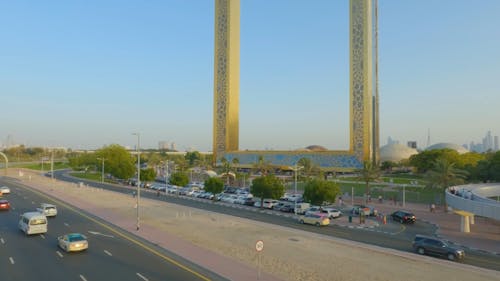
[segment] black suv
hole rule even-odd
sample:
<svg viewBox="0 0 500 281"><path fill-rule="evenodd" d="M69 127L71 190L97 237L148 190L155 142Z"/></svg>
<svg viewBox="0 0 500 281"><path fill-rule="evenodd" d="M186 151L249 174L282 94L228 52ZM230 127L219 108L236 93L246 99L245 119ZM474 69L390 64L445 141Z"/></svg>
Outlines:
<svg viewBox="0 0 500 281"><path fill-rule="evenodd" d="M395 221L399 221L401 223L411 223L411 224L415 223L416 219L415 215L412 213L406 211L402 211L400 210L391 214L391 218Z"/></svg>
<svg viewBox="0 0 500 281"><path fill-rule="evenodd" d="M413 248L417 253L422 254L436 255L445 257L448 259L453 261L458 260L462 260L465 256L464 250L457 247L453 246L442 240L437 238L421 235L416 235L412 244Z"/></svg>

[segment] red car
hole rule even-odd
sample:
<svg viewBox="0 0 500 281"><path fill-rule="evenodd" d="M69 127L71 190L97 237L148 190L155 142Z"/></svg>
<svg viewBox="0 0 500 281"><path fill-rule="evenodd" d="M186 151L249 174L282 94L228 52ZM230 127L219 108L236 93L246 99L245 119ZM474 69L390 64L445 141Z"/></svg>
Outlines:
<svg viewBox="0 0 500 281"><path fill-rule="evenodd" d="M9 210L10 208L10 204L7 200L3 199L0 199L0 210Z"/></svg>

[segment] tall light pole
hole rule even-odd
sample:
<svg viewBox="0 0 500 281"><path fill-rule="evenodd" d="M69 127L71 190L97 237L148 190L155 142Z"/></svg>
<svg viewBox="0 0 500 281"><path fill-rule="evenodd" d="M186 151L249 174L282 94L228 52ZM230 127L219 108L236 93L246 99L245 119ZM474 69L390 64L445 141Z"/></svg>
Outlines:
<svg viewBox="0 0 500 281"><path fill-rule="evenodd" d="M134 133L132 134L137 136L137 145L136 149L137 153L137 194L136 198L137 218L137 226L136 224L137 230L136 228L137 232L140 228L140 214L139 210L140 194L140 133Z"/></svg>
<svg viewBox="0 0 500 281"><path fill-rule="evenodd" d="M51 153L51 179L54 180L54 150L52 150Z"/></svg>
<svg viewBox="0 0 500 281"><path fill-rule="evenodd" d="M99 158L98 156L97 160L102 160L102 169L101 182L104 183L104 164L105 158Z"/></svg>
<svg viewBox="0 0 500 281"><path fill-rule="evenodd" d="M296 214L296 209L297 199L296 195L297 193L297 172L300 170L304 168L304 166L297 166L297 164L295 164L293 169L294 173L294 200L294 211Z"/></svg>

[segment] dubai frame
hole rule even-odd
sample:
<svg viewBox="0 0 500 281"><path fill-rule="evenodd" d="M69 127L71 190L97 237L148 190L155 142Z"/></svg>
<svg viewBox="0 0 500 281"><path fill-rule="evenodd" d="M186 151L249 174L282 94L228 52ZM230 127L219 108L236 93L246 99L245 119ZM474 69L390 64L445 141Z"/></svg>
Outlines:
<svg viewBox="0 0 500 281"><path fill-rule="evenodd" d="M240 60L239 56L240 38L240 0L215 0L215 33L214 88L213 153L215 163L220 162L223 156L227 161L233 161L236 157L240 166L245 167L251 167L261 159L270 164L278 166L293 166L302 158L307 158L324 170L345 171L361 168L364 161L372 161L377 164L379 157L378 93L377 32L377 0L350 0L350 147L348 151L310 151L306 150L290 151L239 151L239 74Z"/></svg>

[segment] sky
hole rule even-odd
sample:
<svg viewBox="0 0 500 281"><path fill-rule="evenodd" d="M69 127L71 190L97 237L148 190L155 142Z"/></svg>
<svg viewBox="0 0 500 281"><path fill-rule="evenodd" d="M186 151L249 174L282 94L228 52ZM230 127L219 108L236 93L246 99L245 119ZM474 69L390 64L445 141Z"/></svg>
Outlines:
<svg viewBox="0 0 500 281"><path fill-rule="evenodd" d="M161 0L153 1L102 0L47 1L25 0L21 1L0 1L0 144L6 144L8 138L15 143L31 146L66 147L77 149L96 149L112 143L134 148L139 132L141 148L157 148L159 141L174 142L178 150L211 151L213 138L214 0ZM500 1L494 0L379 0L379 76L381 145L385 144L389 136L403 143L412 140L425 147L429 130L431 143L446 142L461 144L480 141L487 131L500 136ZM315 144L334 150L346 150L349 145L349 0L241 0L240 83L240 149L274 149L293 150Z"/></svg>

